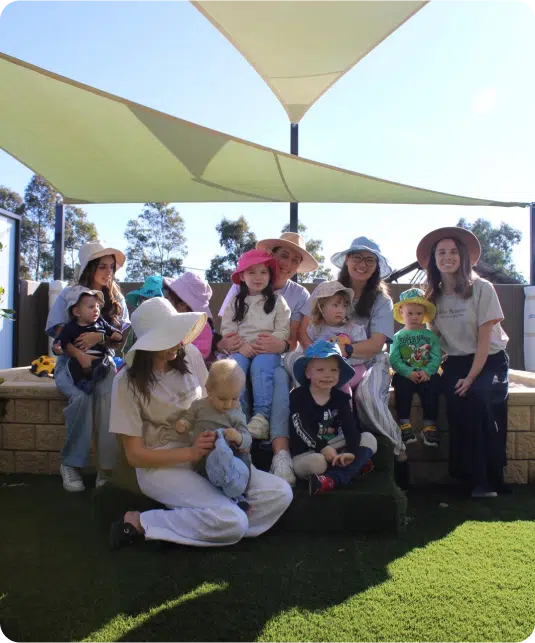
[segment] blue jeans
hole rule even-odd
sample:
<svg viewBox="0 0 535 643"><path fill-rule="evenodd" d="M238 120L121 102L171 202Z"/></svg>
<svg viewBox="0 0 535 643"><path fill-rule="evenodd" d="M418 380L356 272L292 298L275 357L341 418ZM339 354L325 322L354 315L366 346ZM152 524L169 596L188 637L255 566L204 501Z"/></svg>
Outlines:
<svg viewBox="0 0 535 643"><path fill-rule="evenodd" d="M253 415L260 414L269 420L271 415L274 383L274 372L277 366L280 365L280 355L274 354L260 354L251 359L248 358L239 353L234 353L229 356L238 363L244 372L246 376L250 373L253 395ZM245 407L247 403L247 387L245 386L240 397L240 402L245 414Z"/></svg>
<svg viewBox="0 0 535 643"><path fill-rule="evenodd" d="M88 465L89 461L93 428L93 417L95 422L98 456L98 466L102 469L112 469L116 459L116 435L109 432L109 425L111 402L111 392L115 369L112 361L112 368L106 377L95 384L93 393L89 395L75 386L68 367L68 356L60 355L57 360L55 371L55 381L58 388L69 400L68 404L64 410L67 435L61 454L63 464L73 467L84 467Z"/></svg>

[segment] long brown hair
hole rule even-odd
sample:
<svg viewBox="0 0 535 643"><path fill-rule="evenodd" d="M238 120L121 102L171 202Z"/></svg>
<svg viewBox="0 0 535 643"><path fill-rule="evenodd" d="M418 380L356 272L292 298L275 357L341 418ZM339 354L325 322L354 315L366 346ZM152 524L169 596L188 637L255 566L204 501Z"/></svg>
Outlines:
<svg viewBox="0 0 535 643"><path fill-rule="evenodd" d="M465 245L459 239L451 238L458 250L460 258L460 265L458 270L455 275L456 280L454 290L455 294L459 295L462 299L469 299L472 295L475 276L473 272L468 251ZM437 265L435 255L438 244L445 239L449 239L451 237L445 237L436 242L432 247L427 268L427 281L425 285L425 297L436 305L437 298L442 294L442 277Z"/></svg>
<svg viewBox="0 0 535 643"><path fill-rule="evenodd" d="M143 400L146 404L150 403L151 390L156 382L156 377L154 371L154 361L155 351L136 350L134 356L133 362L131 366L127 368L127 374L129 385L133 393L140 401ZM177 356L174 360L169 362L170 369L176 370L183 375L190 372L186 358L185 348L181 347L177 352Z"/></svg>
<svg viewBox="0 0 535 643"><path fill-rule="evenodd" d="M376 298L381 294L390 299L389 289L386 283L380 278L379 261L376 269L367 281L363 291L358 300L355 310L356 316L366 318L370 317ZM345 287L352 288L351 279L346 262L341 269L337 280Z"/></svg>
<svg viewBox="0 0 535 643"><path fill-rule="evenodd" d="M115 280L116 262L114 255L114 263L113 274L110 287L103 287L102 291L104 298L104 305L101 311L103 318L116 328L121 328L121 320L123 312L123 307L119 302L119 298L121 293L120 288ZM90 289L93 289L94 277L101 258L97 258L90 261L79 278L78 283Z"/></svg>
<svg viewBox="0 0 535 643"><path fill-rule="evenodd" d="M249 294L249 290L244 280L240 281L239 290L234 302L234 316L232 321L237 322L241 322L243 321L248 310L248 304L244 301ZM274 275L272 268L268 265L269 275L270 275L268 285L263 289L261 293L264 297L264 301L265 301L263 309L265 314L270 314L275 307L276 301L276 296L273 289Z"/></svg>

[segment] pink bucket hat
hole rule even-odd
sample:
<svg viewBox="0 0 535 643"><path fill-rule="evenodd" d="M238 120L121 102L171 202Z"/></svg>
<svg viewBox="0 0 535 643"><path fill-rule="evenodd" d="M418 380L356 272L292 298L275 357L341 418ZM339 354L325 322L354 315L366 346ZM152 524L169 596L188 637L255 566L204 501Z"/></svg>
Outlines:
<svg viewBox="0 0 535 643"><path fill-rule="evenodd" d="M212 296L212 290L209 284L200 276L191 272L185 272L173 282L166 277L164 281L168 288L178 297L194 312L205 313L211 318L213 317L209 307L209 303Z"/></svg>
<svg viewBox="0 0 535 643"><path fill-rule="evenodd" d="M260 249L253 249L243 254L240 258L236 270L231 274L231 279L234 284L240 284L240 273L244 272L248 267L260 264L267 264L272 271L274 277L275 276L277 267L276 261L272 255Z"/></svg>

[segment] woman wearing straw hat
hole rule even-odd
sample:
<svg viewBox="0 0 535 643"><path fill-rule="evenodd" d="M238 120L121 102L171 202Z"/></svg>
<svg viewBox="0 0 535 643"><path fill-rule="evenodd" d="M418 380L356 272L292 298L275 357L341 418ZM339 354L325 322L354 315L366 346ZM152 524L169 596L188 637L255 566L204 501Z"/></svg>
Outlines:
<svg viewBox="0 0 535 643"><path fill-rule="evenodd" d="M450 449L449 474L469 485L473 498L489 498L504 490L503 473L506 457L508 357L505 350L508 338L501 326L503 314L496 292L491 283L478 277L472 270L480 258L481 248L477 237L464 228L450 227L436 230L426 235L417 246L417 260L427 272L426 298L435 304L437 312L432 324L447 355L441 380L447 403Z"/></svg>
<svg viewBox="0 0 535 643"><path fill-rule="evenodd" d="M286 482L270 474L252 468L248 490L251 507L247 514L208 481L193 470L192 465L214 450L215 432L202 432L191 446L185 446L175 428L182 411L188 409L193 401L204 396L207 371L199 351L190 344L203 331L207 318L205 313L177 313L169 301L162 298L153 298L141 304L132 315L132 324L137 340L126 356L126 366L114 380L110 431L120 435L127 460L135 468L140 489L147 496L167 506L169 510L155 510L142 513L131 511L111 527L110 540L112 548L118 548L133 543L136 539L162 540L200 547L231 545L246 537L255 537L267 531L282 515L292 500L292 490Z"/></svg>
<svg viewBox="0 0 535 643"><path fill-rule="evenodd" d="M368 340L353 344L352 357L366 359L367 371L357 388L355 394L357 409L364 424L389 438L393 445L395 454L399 460L406 460L405 449L399 428L391 414L388 406L390 381L389 359L383 348L385 344L391 342L394 335L393 304L384 280L392 272L386 259L381 253L379 245L366 237L355 238L350 247L333 255L330 261L341 270L337 279L344 287L353 289L355 296L353 303L353 320L365 328ZM303 322L303 326L308 325L308 315Z"/></svg>
<svg viewBox="0 0 535 643"><path fill-rule="evenodd" d="M89 395L75 386L68 368L69 355L60 354L57 360L55 372L55 382L59 389L70 400L64 411L67 433L66 440L61 454L62 462L60 469L65 490L73 492L84 491L80 469L88 465L90 453L94 416L97 432L98 458L98 471L96 485L101 486L108 481L110 471L115 463L116 441L108 430L112 381L115 374L114 364L107 377L96 384L93 393ZM124 264L125 256L120 250L106 246L99 242L88 242L79 249L78 284L92 290L101 292L105 301L100 315L109 323L120 331L124 331L130 324L126 303L114 278L116 270ZM69 294L71 287L67 287L59 294L50 311L46 323L46 334L56 338L64 325L70 321L68 308ZM85 333L76 339L74 348L69 349L80 355L105 339L100 333Z"/></svg>
<svg viewBox="0 0 535 643"><path fill-rule="evenodd" d="M292 280L297 273L304 273L316 270L319 264L307 250L304 239L298 233L288 232L277 238L260 240L255 247L271 253L277 262L277 271L274 283L274 291L285 299L291 311L290 326L290 336L288 341L279 340L268 333L261 333L253 346L256 352L280 354L295 350L297 344L298 332L304 316L304 311L309 295L307 289ZM282 364L275 369L273 383L274 389L269 437L274 455L270 471L293 485L295 481L289 447L289 393L290 379ZM231 353L236 351L240 343L238 334L232 333L223 338L218 345L218 349ZM228 303L238 292L238 287L234 285L230 288L218 314L222 316ZM250 416L249 409L243 409L246 415Z"/></svg>

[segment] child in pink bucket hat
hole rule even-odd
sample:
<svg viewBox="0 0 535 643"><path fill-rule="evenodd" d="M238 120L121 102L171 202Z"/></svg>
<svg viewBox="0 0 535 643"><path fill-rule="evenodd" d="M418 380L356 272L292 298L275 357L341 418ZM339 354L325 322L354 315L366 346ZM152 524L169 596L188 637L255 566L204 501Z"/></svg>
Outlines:
<svg viewBox="0 0 535 643"><path fill-rule="evenodd" d="M201 333L193 343L199 350L205 362L212 361L210 358L219 338L215 334L209 303L212 296L212 290L209 284L200 276L191 272L186 272L174 280L164 277L163 288L164 294L178 312L191 312L206 313L208 317L208 322Z"/></svg>
<svg viewBox="0 0 535 643"><path fill-rule="evenodd" d="M267 439L269 432L269 423L273 393L273 371L281 362L281 354L259 353L252 347L260 333L269 333L275 338L287 341L290 333L290 308L283 297L274 293L273 284L275 278L276 262L272 255L260 249L254 249L243 254L240 258L236 269L231 277L232 281L239 286L239 293L229 301L222 318L221 331L222 336L235 332L241 339L241 344L237 352L230 355L240 366L246 375L250 372L253 394L253 416L248 425L248 430L255 439ZM242 408L246 390L245 386L240 397Z"/></svg>

